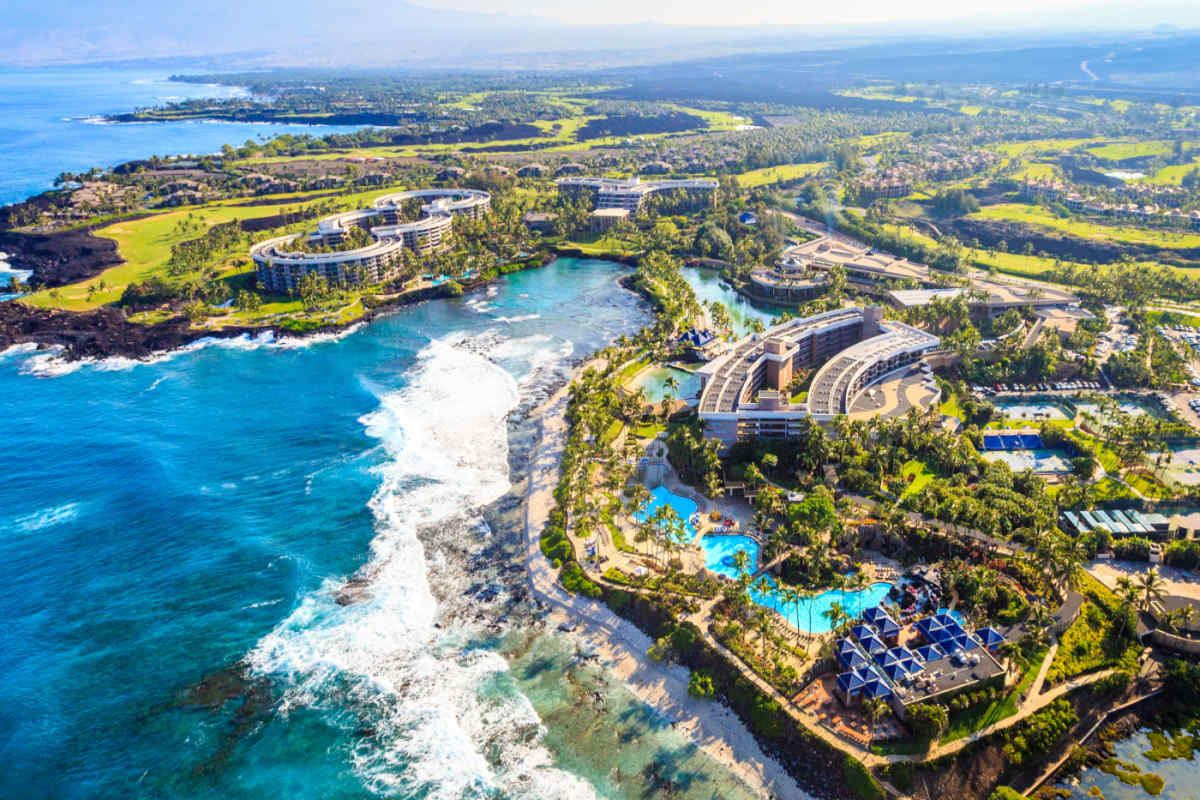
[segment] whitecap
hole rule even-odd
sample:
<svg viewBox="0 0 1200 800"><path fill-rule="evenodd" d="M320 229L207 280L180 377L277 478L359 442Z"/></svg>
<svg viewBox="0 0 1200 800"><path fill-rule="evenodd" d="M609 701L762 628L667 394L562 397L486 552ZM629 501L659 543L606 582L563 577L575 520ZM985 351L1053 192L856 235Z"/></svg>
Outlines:
<svg viewBox="0 0 1200 800"><path fill-rule="evenodd" d="M254 648L247 658L254 672L273 677L283 685L283 714L300 707L326 710L333 719L343 718L347 701L371 717L376 736L360 741L352 755L352 766L370 792L392 795L452 798L515 795L546 797L594 797L587 783L554 767L537 713L507 675L508 664L500 654L470 646L471 632L452 624L437 628L438 605L428 574L446 566L446 554L438 547L428 550L417 531L435 530L457 535L486 525L475 509L499 498L510 488L506 418L521 400L517 381L483 354L463 346L467 337L455 335L434 341L419 354L408 387L379 394L379 407L361 418L366 433L377 440L390 459L375 469L381 483L368 504L377 522L368 560L355 577L370 586L347 603L337 602L344 582L329 578Z"/></svg>
<svg viewBox="0 0 1200 800"><path fill-rule="evenodd" d="M14 528L24 531L33 531L40 530L72 521L78 518L81 506L76 501L62 505L47 507L26 515L16 517L13 521Z"/></svg>

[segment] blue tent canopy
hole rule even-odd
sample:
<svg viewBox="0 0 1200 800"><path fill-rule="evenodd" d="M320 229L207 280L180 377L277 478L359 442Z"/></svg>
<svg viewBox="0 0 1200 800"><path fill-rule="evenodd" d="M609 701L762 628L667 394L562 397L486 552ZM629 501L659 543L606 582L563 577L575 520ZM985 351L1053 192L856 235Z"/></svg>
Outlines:
<svg viewBox="0 0 1200 800"><path fill-rule="evenodd" d="M877 629L881 635L888 636L899 635L900 627L895 621L885 614L876 625Z"/></svg>
<svg viewBox="0 0 1200 800"><path fill-rule="evenodd" d="M847 693L860 689L866 682L856 670L840 674L838 678L837 686L840 691Z"/></svg>
<svg viewBox="0 0 1200 800"><path fill-rule="evenodd" d="M874 634L860 639L860 644L869 654L874 655L886 651L888 647Z"/></svg>
<svg viewBox="0 0 1200 800"><path fill-rule="evenodd" d="M936 644L932 644L918 648L915 652L916 655L927 663L941 659L946 656L945 652Z"/></svg>
<svg viewBox="0 0 1200 800"><path fill-rule="evenodd" d="M861 642L866 637L870 637L875 636L875 631L870 627L863 624L852 626L851 631L852 635Z"/></svg>
<svg viewBox="0 0 1200 800"><path fill-rule="evenodd" d="M915 629L927 638L931 638L932 632L944 628L944 624L935 617L930 616L922 618L915 623Z"/></svg>
<svg viewBox="0 0 1200 800"><path fill-rule="evenodd" d="M863 610L861 617L865 623L873 625L877 623L880 618L889 616L884 610L878 606L873 606Z"/></svg>
<svg viewBox="0 0 1200 800"><path fill-rule="evenodd" d="M1005 637L993 627L987 627L976 631L976 635L985 647L991 649L1005 641Z"/></svg>

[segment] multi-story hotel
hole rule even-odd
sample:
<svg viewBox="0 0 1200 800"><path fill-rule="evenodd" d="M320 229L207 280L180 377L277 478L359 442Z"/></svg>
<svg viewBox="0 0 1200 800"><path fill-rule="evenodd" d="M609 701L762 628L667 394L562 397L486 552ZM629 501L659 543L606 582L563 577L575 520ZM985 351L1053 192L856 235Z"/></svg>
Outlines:
<svg viewBox="0 0 1200 800"><path fill-rule="evenodd" d="M783 438L799 435L801 422L806 416L822 422L850 411L864 390L913 363L940 344L938 337L899 322L883 320L880 307L845 308L787 322L739 341L727 354L700 368L701 386L698 415L706 423L705 435L729 446L740 439L754 437ZM817 368L806 400L792 403L789 388L796 369Z"/></svg>
<svg viewBox="0 0 1200 800"><path fill-rule="evenodd" d="M642 181L636 178L626 180L585 176L572 176L556 179L556 187L561 195L574 198L587 198L595 209L625 209L632 215L637 214L642 208L646 198L655 192L681 191L693 197L698 204L711 205L715 202L718 181L714 178L707 178Z"/></svg>
<svg viewBox="0 0 1200 800"><path fill-rule="evenodd" d="M440 250L457 214L477 219L490 209L490 194L480 190L451 188L403 191L378 198L371 208L339 213L320 220L315 231L308 234L291 234L259 242L251 248L250 255L255 263L259 285L264 291L280 294L295 294L305 274L315 273L336 284L375 283L386 280L400 262L405 248L421 255ZM367 229L375 241L356 249L319 253L304 252L287 247L305 235L310 243L333 246L341 243L354 227ZM421 205L419 220L404 221L404 203L409 200L428 200Z"/></svg>

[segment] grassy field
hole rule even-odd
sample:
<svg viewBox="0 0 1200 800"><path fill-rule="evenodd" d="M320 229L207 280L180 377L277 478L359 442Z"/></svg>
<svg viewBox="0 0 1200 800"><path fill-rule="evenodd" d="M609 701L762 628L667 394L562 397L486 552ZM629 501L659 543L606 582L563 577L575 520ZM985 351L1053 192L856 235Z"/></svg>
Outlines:
<svg viewBox="0 0 1200 800"><path fill-rule="evenodd" d="M981 705L951 714L948 726L940 741L944 744L962 738L1008 717L1016 713L1018 698L1027 691L1034 681L1047 652L1048 648L1043 648L1025 663L1021 678L1011 690L990 704Z"/></svg>
<svg viewBox="0 0 1200 800"><path fill-rule="evenodd" d="M1010 157L1025 156L1039 154L1064 152L1085 145L1101 145L1111 141L1102 137L1081 139L1077 138L1067 139L1045 139L1020 142L1006 142L989 145L989 147Z"/></svg>
<svg viewBox="0 0 1200 800"><path fill-rule="evenodd" d="M741 187L749 188L807 177L818 172L827 166L827 162L817 162L815 163L783 165L763 168L742 173L736 176Z"/></svg>
<svg viewBox="0 0 1200 800"><path fill-rule="evenodd" d="M1118 224L1109 225L1071 218L1061 218L1040 207L1016 203L1004 203L986 207L971 215L972 218L1010 221L1040 227L1083 238L1113 241L1171 249L1186 249L1200 247L1200 234L1142 228Z"/></svg>
<svg viewBox="0 0 1200 800"><path fill-rule="evenodd" d="M163 272L173 244L203 235L199 227L184 231L179 228L180 222L190 218L205 229L220 223L265 217L291 210L310 208L324 199L304 201L298 196L296 205L237 206L228 201L182 208L140 219L121 221L95 231L97 236L114 240L124 263L117 265L90 279L53 290L43 290L21 298L21 302L40 307L54 307L77 311L84 311L117 301L127 286ZM378 196L397 190L393 187L339 197L338 204L347 208L368 205ZM217 267L223 278L250 271L252 267L246 254L238 254ZM259 313L281 313L286 309L265 307ZM97 287L89 296L89 287ZM102 280L106 288L98 289Z"/></svg>
<svg viewBox="0 0 1200 800"><path fill-rule="evenodd" d="M1150 140L1152 141L1138 141L1116 142L1087 148L1087 152L1100 158L1111 160L1121 160L1129 158L1166 155L1172 152L1173 142Z"/></svg>
<svg viewBox="0 0 1200 800"><path fill-rule="evenodd" d="M1164 167L1153 175L1146 177L1142 182L1163 185L1180 185L1184 176L1194 169L1200 168L1200 159L1190 163L1181 165L1175 165Z"/></svg>
<svg viewBox="0 0 1200 800"><path fill-rule="evenodd" d="M1055 178L1054 165L1045 163L1035 162L1031 163L1026 163L1019 169L1012 173L1012 177L1019 180L1049 180Z"/></svg>
<svg viewBox="0 0 1200 800"><path fill-rule="evenodd" d="M904 464L901 470L902 479L907 483L907 487L900 497L919 492L935 477L935 473L922 461L914 459Z"/></svg>

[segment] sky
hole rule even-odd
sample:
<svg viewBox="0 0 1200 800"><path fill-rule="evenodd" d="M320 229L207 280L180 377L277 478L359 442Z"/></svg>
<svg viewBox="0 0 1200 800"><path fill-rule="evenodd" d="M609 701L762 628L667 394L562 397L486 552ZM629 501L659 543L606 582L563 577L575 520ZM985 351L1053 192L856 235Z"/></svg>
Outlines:
<svg viewBox="0 0 1200 800"><path fill-rule="evenodd" d="M1139 28L1164 22L1180 25L1200 25L1200 3L1195 0L1165 0L1145 2L1134 0L937 0L836 0L758 0L749 4L727 0L562 0L447 0L436 5L441 8L469 11L538 15L570 23L607 24L642 20L681 25L829 25L865 23L957 20L993 24L1008 22L1024 27L1047 17L1088 27L1090 22L1107 27L1124 22Z"/></svg>

